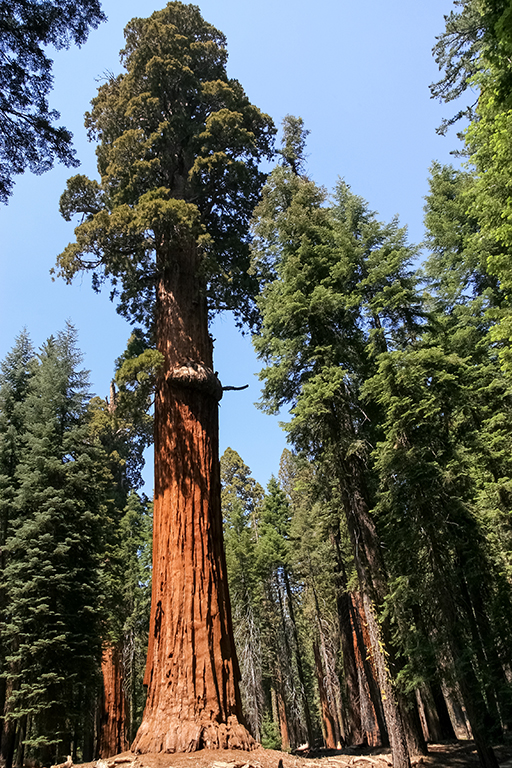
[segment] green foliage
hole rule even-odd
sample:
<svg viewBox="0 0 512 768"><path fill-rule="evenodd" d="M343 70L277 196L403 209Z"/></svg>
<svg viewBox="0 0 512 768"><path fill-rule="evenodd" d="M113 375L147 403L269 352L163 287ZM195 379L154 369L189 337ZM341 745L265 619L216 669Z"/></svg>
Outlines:
<svg viewBox="0 0 512 768"><path fill-rule="evenodd" d="M380 224L363 199L354 195L343 181L339 181L333 205L325 207L325 192L306 178L297 176L289 169L279 167L273 171L263 192L262 201L255 211L253 254L254 269L260 275L264 288L259 303L263 319L261 332L253 341L258 354L267 364L259 376L264 382L262 407L273 413L286 403L292 405L293 420L287 428L295 446L313 450L330 435L337 443L344 441L343 450L361 452L363 445L358 436L349 429L342 438L338 429L344 412L355 428L368 420L357 404L359 381L367 375L375 355L386 349L403 345L417 334L423 313L409 264L417 252L406 243L406 232L395 219L389 226Z"/></svg>
<svg viewBox="0 0 512 768"><path fill-rule="evenodd" d="M107 593L112 602L109 612L109 641L114 642L122 641L123 653L123 686L129 702L129 740L134 738L141 720L146 696L146 692L142 684L145 668L148 640L151 599L152 549L152 506L145 497L140 498L135 491L131 491L128 496L127 503L119 523L116 546L111 549L111 569Z"/></svg>
<svg viewBox="0 0 512 768"><path fill-rule="evenodd" d="M432 96L446 102L455 100L482 78L486 78L491 69L495 93L501 106L505 108L510 107L510 93L511 77L509 64L512 47L511 23L512 19L510 6L507 0L454 0L454 4L460 11L452 10L445 18L446 25L445 30L438 38L433 53L440 70L444 72L442 79L431 85ZM473 104L461 110L454 116L444 121L438 131L444 133L448 127L464 116L474 120L477 99Z"/></svg>
<svg viewBox="0 0 512 768"><path fill-rule="evenodd" d="M222 489L221 498L224 527L224 539L235 640L241 671L241 692L244 712L251 732L258 741L261 737L264 706L264 696L262 684L260 577L257 567L256 553L258 538L260 509L263 497L263 488L252 478L250 470L235 450L227 448L220 460Z"/></svg>
<svg viewBox="0 0 512 768"><path fill-rule="evenodd" d="M2 362L0 370L0 532L0 546L4 545L9 525L10 511L18 484L16 470L22 455L25 426L25 402L30 386L30 381L34 371L33 364L35 354L27 332L23 331L17 338L14 347Z"/></svg>
<svg viewBox="0 0 512 768"><path fill-rule="evenodd" d="M459 198L465 202L467 215L472 222L474 233L467 241L465 249L468 260L470 252L475 254L480 264L479 271L495 277L501 293L495 292L497 308L488 316L496 323L492 333L493 340L499 344L501 362L504 370L511 371L511 355L512 323L510 319L510 206L511 172L510 139L512 102L510 97L512 80L510 58L512 53L511 16L510 4L504 0L460 0L461 13L451 13L447 20L447 29L436 47L438 62L445 72L444 78L434 88L434 94L445 100L453 99L470 85L478 92L477 106L468 111L471 122L465 133L466 150L473 172L470 194ZM448 125L459 117L460 113Z"/></svg>
<svg viewBox="0 0 512 768"><path fill-rule="evenodd" d="M285 164L291 168L294 173L298 175L304 171L305 161L305 153L306 139L309 132L304 128L304 124L302 118L297 118L291 115L287 115L283 121L283 134L282 149L277 151L283 158Z"/></svg>
<svg viewBox="0 0 512 768"><path fill-rule="evenodd" d="M0 379L0 514L1 529L0 596L1 615L0 704L6 717L5 742L11 733L26 749L26 757L53 762L70 752L71 739L78 754L86 755L93 733L100 683L100 665L102 646L115 644L122 647L123 679L129 703L128 724L132 736L140 721L145 697L142 683L147 645L151 584L152 506L132 489L141 483L142 451L147 442L152 418L145 412L130 420L119 405L123 396L112 385L109 399L89 398L87 373L80 370L81 357L76 347L74 328L68 325L66 331L47 341L37 358L24 331L2 365ZM125 361L145 347L145 340L136 335L128 345ZM3 749L9 761L9 747Z"/></svg>
<svg viewBox="0 0 512 768"><path fill-rule="evenodd" d="M104 493L109 474L104 467L104 454L99 444L91 441L87 419L87 374L79 369L80 355L76 348L74 328L69 327L55 339L51 337L41 351L25 402L25 429L23 451L16 471L19 484L15 499L16 516L5 546L8 558L3 577L3 587L7 596L8 614L1 636L7 650L7 675L11 689L7 704L8 719L23 722L29 715L31 726L24 742L42 757L55 757L67 747L73 730L79 732L85 716L84 706L89 697L84 694L96 689L101 642L101 592L99 570L103 545Z"/></svg>
<svg viewBox="0 0 512 768"><path fill-rule="evenodd" d="M271 718L269 713L266 713L262 722L261 745L266 749L281 750L282 743L278 725Z"/></svg>
<svg viewBox="0 0 512 768"><path fill-rule="evenodd" d="M60 116L57 111L49 109L47 98L52 86L52 62L47 55L48 47L67 48L72 43L80 45L86 41L90 27L95 28L105 19L98 0L64 0L45 2L38 0L2 0L0 17L0 88L2 95L0 106L0 200L6 203L14 185L13 177L28 168L37 175L51 169L55 157L68 166L78 165L71 143L71 135L67 128L54 126Z"/></svg>
<svg viewBox="0 0 512 768"><path fill-rule="evenodd" d="M79 175L71 179L60 203L65 219L79 213L83 219L75 231L76 239L58 258L59 273L69 281L80 270L93 269L96 289L107 278L113 282L113 294L120 292L119 312L151 328L155 286L171 265L173 249L195 246L202 255L202 276L197 276L207 284L211 310L232 308L239 317L254 320L252 300L257 285L248 273L248 220L258 199L264 176L258 169L259 160L272 154L273 127L270 119L249 102L239 83L226 76L226 42L223 34L202 19L198 7L171 2L147 19L133 19L125 29L126 44L121 56L127 72L102 84L85 121L90 137L100 141L97 152L100 183Z"/></svg>
<svg viewBox="0 0 512 768"><path fill-rule="evenodd" d="M471 173L434 163L430 169L431 175L429 180L430 190L425 206L426 244L429 252L424 268L429 285L446 311L478 297L483 297L491 307L500 301L496 281L488 272L487 259L493 244L483 236L473 204L475 191L475 179Z"/></svg>

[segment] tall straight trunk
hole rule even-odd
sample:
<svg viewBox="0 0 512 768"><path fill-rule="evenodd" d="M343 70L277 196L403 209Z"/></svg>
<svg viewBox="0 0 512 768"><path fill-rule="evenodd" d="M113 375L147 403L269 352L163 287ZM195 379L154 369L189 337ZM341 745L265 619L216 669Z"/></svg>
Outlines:
<svg viewBox="0 0 512 768"><path fill-rule="evenodd" d="M329 694L326 682L328 671L324 669L321 652L318 643L314 640L313 647L315 662L315 668L317 679L325 745L329 749L337 749L341 748L341 737L339 725L337 719L334 702Z"/></svg>
<svg viewBox="0 0 512 768"><path fill-rule="evenodd" d="M122 641L114 645L110 644L104 649L101 667L103 680L103 690L102 705L100 717L100 728L98 753L101 758L107 758L124 751L129 748L128 737L128 708L126 694L124 690L123 659Z"/></svg>
<svg viewBox="0 0 512 768"><path fill-rule="evenodd" d="M463 707L460 691L458 687L451 686L450 688L443 682L442 689L447 706L450 718L454 731L456 739L463 740L471 740L473 736L467 715Z"/></svg>
<svg viewBox="0 0 512 768"><path fill-rule="evenodd" d="M357 457L346 458L339 456L339 467L342 471L340 478L340 489L344 503L344 510L356 568L371 645L372 658L381 692L385 719L392 752L393 768L410 768L409 749L403 711L399 704L393 681L396 673L395 666L395 653L384 626L380 624L377 615L377 606L382 603L386 593L386 579L383 561L375 528L366 499L365 484Z"/></svg>
<svg viewBox="0 0 512 768"><path fill-rule="evenodd" d="M303 708L303 696L304 690L298 692L295 684L293 664L293 651L288 636L288 619L286 615L284 597L279 573L275 571L274 575L275 587L282 631L282 648L276 648L279 671L279 684L276 689L281 693L283 703L286 703L285 712L290 743L294 748L308 739L308 730L304 727ZM286 695L288 686L289 697Z"/></svg>
<svg viewBox="0 0 512 768"><path fill-rule="evenodd" d="M188 752L203 748L251 748L256 744L243 725L239 687L240 674L235 652L224 550L220 497L220 471L218 449L218 403L223 390L213 371L212 342L208 333L206 301L199 273L199 257L194 245L168 252L162 246L157 252L157 264L161 278L157 288L156 344L164 359L164 366L158 378L155 402L155 486L152 597L148 653L145 680L148 690L143 719L132 748L139 752Z"/></svg>
<svg viewBox="0 0 512 768"><path fill-rule="evenodd" d="M285 566L283 569L283 575L288 605L291 624L293 634L298 676L301 689L301 695L303 707L308 740L308 744L312 744L313 737L311 716L307 697L305 677L300 646L293 602L293 598L288 573Z"/></svg>
<svg viewBox="0 0 512 768"><path fill-rule="evenodd" d="M494 629L486 611L489 601L489 597L483 584L475 584L473 579L468 579L467 574L461 573L461 585L464 609L468 619L476 655L481 671L481 677L486 681L484 688L487 706L491 720L487 725L487 729L498 741L503 738L502 724L509 731L512 724L512 703L509 692L510 686L506 677L497 649ZM507 692L506 696L501 695L503 691ZM460 562L461 571L465 570Z"/></svg>
<svg viewBox="0 0 512 768"><path fill-rule="evenodd" d="M16 768L23 768L24 761L25 747L24 741L26 736L28 719L26 715L19 719L16 735L16 749L15 764Z"/></svg>
<svg viewBox="0 0 512 768"><path fill-rule="evenodd" d="M333 731L334 748L339 748L346 743L346 737L345 724L343 719L341 690L338 675L336 671L336 659L337 651L333 648L323 622L317 592L313 582L312 587L318 631L318 642L314 642L313 646L317 678L322 712L324 711L323 694L327 709L322 717L324 721L324 729L327 734L326 716L331 720L330 730Z"/></svg>
<svg viewBox="0 0 512 768"><path fill-rule="evenodd" d="M455 738L455 733L449 717L448 709L440 688L435 682L423 682L416 693L420 708L423 712L425 727L427 732L425 737L427 741L436 742Z"/></svg>
<svg viewBox="0 0 512 768"><path fill-rule="evenodd" d="M363 606L363 601L360 594L352 592L347 595L349 602L349 613L351 625L353 651L358 672L358 678L361 712L361 724L363 735L369 746L388 745L389 741L381 694L378 683L371 647L371 642Z"/></svg>
<svg viewBox="0 0 512 768"><path fill-rule="evenodd" d="M458 617L458 608L453 595L453 576L446 573L441 552L437 549L437 543L431 536L430 543L430 555L434 573L436 580L438 604L447 634L447 640L454 663L458 683L476 747L481 768L498 768L498 762L491 745L490 735L485 722L487 710L480 683L470 660L467 659L467 642ZM459 574L459 591L463 596L465 585L463 575Z"/></svg>
<svg viewBox="0 0 512 768"><path fill-rule="evenodd" d="M433 700L439 721L441 732L441 740L455 739L455 732L450 717L446 700L443 694L442 688L438 681L433 681L429 686L432 693Z"/></svg>
<svg viewBox="0 0 512 768"><path fill-rule="evenodd" d="M11 768L13 763L16 744L17 721L10 717L11 708L9 703L9 699L13 691L13 683L12 679L7 678L6 683L6 689L3 713L2 733L0 757L3 765L7 768ZM11 670L13 674L15 670Z"/></svg>
<svg viewBox="0 0 512 768"><path fill-rule="evenodd" d="M281 739L281 749L285 751L289 750L291 745L286 703L284 692L284 687L282 679L279 676L275 690L279 727Z"/></svg>
<svg viewBox="0 0 512 768"><path fill-rule="evenodd" d="M331 540L335 555L337 591L337 609L340 632L347 703L346 708L347 712L346 725L347 732L345 736L347 744L360 744L365 737L372 747L380 743L387 743L387 735L381 710L382 705L378 688L374 683L374 676L370 669L362 635L362 626L354 602L354 597L348 591L348 582L342 555L338 532L331 532ZM368 728L370 718L366 717L366 723L363 723L363 709L373 711L371 733L363 734ZM372 702L370 684L375 693L375 701Z"/></svg>

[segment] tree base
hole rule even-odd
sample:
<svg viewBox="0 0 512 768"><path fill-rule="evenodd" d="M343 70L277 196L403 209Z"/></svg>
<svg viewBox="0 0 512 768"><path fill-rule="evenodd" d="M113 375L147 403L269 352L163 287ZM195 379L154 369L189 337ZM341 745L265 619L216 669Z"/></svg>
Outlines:
<svg viewBox="0 0 512 768"><path fill-rule="evenodd" d="M236 749L248 751L257 748L258 744L236 717L230 716L227 723L218 723L210 721L182 721L177 719L173 722L167 722L164 730L162 721L142 723L130 750L139 754L150 753L185 753L197 751L203 749Z"/></svg>

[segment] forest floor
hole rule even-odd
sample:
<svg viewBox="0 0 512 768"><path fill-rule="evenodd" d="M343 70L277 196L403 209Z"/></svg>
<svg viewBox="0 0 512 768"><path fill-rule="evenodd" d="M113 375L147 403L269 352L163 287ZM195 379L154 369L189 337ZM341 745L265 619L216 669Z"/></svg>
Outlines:
<svg viewBox="0 0 512 768"><path fill-rule="evenodd" d="M369 749L353 751L349 749L337 751L331 750L318 751L305 756L299 756L260 747L252 752L242 752L234 750L203 750L193 753L169 754L165 753L136 755L127 752L110 759L82 765L79 768L349 768L385 768L392 765L390 750ZM461 768L479 765L473 742L459 741L447 743L429 745L429 755L411 760L413 766L430 766L434 768ZM497 745L494 750L501 768L512 768L512 745Z"/></svg>

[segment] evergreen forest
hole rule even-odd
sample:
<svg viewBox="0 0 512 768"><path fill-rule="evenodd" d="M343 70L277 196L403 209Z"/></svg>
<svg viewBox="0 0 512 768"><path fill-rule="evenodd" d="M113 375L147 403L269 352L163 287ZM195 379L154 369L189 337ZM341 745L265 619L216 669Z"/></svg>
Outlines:
<svg viewBox="0 0 512 768"><path fill-rule="evenodd" d="M428 756L429 744L471 741L481 768L498 768L495 746L511 743L512 709L512 4L509 0L455 0L432 51L441 76L430 88L447 112L439 131L459 130L454 164L431 163L424 213L425 241L414 245L397 216L386 222L342 177L332 190L317 184L308 171L308 129L301 117L288 115L278 129L227 72L226 38L193 6L173 0L147 19L135 18L126 26L122 74L103 77L85 120L97 154L98 176L72 175L60 200L61 215L76 226L70 243L57 258L53 276L69 283L87 273L96 292L106 283L119 313L132 324L132 333L115 362L115 377L101 397L94 395L71 321L35 349L28 329L22 329L0 367L0 761L4 768L105 760L130 749L139 753L262 747L297 754L354 754L368 748L390 748L393 768L409 768ZM51 87L49 48L79 43L104 19L98 2L16 2L1 9L0 200L7 202L17 173L47 170L55 159L76 166L68 130L55 126L45 95ZM281 417L289 444L265 489L232 447L219 456L218 406L226 389L214 368L211 320L221 312L232 312L240 329L250 335L261 365L259 409ZM154 496L143 483L145 449L155 449Z"/></svg>

